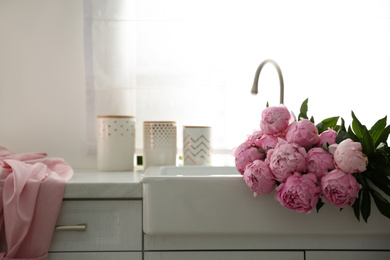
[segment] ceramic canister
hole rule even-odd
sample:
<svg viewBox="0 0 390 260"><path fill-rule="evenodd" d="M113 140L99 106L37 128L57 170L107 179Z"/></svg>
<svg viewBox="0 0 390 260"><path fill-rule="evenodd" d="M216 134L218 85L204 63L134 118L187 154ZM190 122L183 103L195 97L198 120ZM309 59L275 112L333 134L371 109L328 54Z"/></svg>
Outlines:
<svg viewBox="0 0 390 260"><path fill-rule="evenodd" d="M172 166L176 165L177 143L177 127L176 122L172 121L145 121L143 127L144 140L144 144L143 148L144 154L143 159L144 169L151 166L166 166L170 165Z"/></svg>
<svg viewBox="0 0 390 260"><path fill-rule="evenodd" d="M211 165L211 127L205 126L183 126L183 161L184 165Z"/></svg>
<svg viewBox="0 0 390 260"><path fill-rule="evenodd" d="M135 139L135 118L131 116L123 116L111 115L109 116L98 116L97 156L97 167L99 171L132 171L134 167Z"/></svg>

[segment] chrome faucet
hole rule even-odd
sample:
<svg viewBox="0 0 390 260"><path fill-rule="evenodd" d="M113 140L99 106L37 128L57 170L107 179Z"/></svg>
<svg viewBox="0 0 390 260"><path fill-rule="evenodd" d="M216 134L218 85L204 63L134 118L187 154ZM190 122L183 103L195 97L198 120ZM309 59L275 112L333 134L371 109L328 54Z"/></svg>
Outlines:
<svg viewBox="0 0 390 260"><path fill-rule="evenodd" d="M283 78L281 70L279 66L274 60L268 59L262 62L257 69L255 75L254 82L252 87L251 92L253 95L257 95L258 91L258 82L260 74L261 71L265 64L270 63L276 68L279 77L280 89L280 104L283 104L284 102L284 85Z"/></svg>

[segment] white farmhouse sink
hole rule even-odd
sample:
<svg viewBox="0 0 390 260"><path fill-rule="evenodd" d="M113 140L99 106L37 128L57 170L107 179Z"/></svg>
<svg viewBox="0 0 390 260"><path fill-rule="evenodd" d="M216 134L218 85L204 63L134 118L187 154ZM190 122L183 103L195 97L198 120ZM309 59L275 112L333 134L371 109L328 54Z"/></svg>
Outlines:
<svg viewBox="0 0 390 260"><path fill-rule="evenodd" d="M390 235L390 220L381 215L374 206L367 225L364 221L358 222L354 216L352 208L345 208L342 212L331 205L324 205L318 214L314 209L311 214L301 214L285 208L274 199L274 195L252 197L253 193L246 185L241 176L234 167L167 167L147 168L141 180L143 187L143 228L145 233L151 235L204 234L234 234L238 235L273 234L333 234L348 235L369 234Z"/></svg>

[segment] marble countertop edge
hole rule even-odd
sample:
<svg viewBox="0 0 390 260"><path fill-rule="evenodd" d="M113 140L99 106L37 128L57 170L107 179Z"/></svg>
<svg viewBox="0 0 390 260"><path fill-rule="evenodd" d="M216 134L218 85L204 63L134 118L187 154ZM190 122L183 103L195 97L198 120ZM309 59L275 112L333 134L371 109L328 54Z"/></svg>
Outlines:
<svg viewBox="0 0 390 260"><path fill-rule="evenodd" d="M75 169L73 177L66 185L64 196L64 199L142 199L142 186L140 182L142 171L114 172L102 172L95 169Z"/></svg>

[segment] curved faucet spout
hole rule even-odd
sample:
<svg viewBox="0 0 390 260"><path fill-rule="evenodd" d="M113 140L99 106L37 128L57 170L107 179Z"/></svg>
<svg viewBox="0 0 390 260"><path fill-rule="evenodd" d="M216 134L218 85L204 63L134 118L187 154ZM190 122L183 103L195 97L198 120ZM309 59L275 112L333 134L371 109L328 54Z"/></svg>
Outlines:
<svg viewBox="0 0 390 260"><path fill-rule="evenodd" d="M259 66L256 71L253 85L251 91L252 94L255 95L258 93L258 82L260 74L261 71L265 64L270 63L276 68L279 77L280 89L280 104L283 104L284 102L284 85L283 78L281 70L279 66L274 60L268 59L266 60L264 60Z"/></svg>

